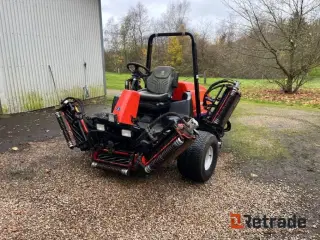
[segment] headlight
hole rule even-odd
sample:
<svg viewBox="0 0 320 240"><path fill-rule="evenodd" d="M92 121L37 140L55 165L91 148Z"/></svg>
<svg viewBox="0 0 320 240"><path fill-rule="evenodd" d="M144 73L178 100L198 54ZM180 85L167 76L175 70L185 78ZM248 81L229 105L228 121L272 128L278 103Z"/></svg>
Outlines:
<svg viewBox="0 0 320 240"><path fill-rule="evenodd" d="M121 132L122 136L127 137L131 137L132 135L130 130L122 129Z"/></svg>
<svg viewBox="0 0 320 240"><path fill-rule="evenodd" d="M96 127L98 131L105 131L105 126L102 124L96 124Z"/></svg>
<svg viewBox="0 0 320 240"><path fill-rule="evenodd" d="M116 118L114 114L108 114L108 121L112 122L116 122Z"/></svg>

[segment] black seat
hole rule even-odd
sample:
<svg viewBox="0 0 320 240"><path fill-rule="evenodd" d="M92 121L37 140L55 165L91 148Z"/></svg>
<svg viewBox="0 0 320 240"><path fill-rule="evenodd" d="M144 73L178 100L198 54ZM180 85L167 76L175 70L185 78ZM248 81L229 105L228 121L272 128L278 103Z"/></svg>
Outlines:
<svg viewBox="0 0 320 240"><path fill-rule="evenodd" d="M147 78L146 83L146 88L141 90L139 90L141 100L143 100L155 102L164 102L170 100L172 96L174 88L176 88L178 84L178 74L173 67L167 66L159 66L154 69L151 75Z"/></svg>

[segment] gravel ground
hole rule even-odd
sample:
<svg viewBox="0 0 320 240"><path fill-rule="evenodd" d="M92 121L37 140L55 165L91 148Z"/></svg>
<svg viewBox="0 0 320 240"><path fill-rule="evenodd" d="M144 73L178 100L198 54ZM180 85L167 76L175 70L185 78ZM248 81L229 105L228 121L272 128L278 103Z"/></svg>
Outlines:
<svg viewBox="0 0 320 240"><path fill-rule="evenodd" d="M281 136L281 144L291 146L291 159L269 161L241 159L240 155L230 152L222 152L213 178L205 184L196 184L186 180L181 177L174 163L167 164L147 178L131 178L90 168L90 157L80 151L69 151L63 138L58 137L40 142L31 142L20 145L18 151L10 150L0 154L0 179L1 183L0 194L0 239L320 239L320 207L319 148L319 126L320 112L307 112L266 107L259 107L243 104L239 109L243 113L237 116L236 121L251 124L243 109L248 109L257 116L251 121L270 127L275 137ZM235 230L230 228L229 212L272 217L297 215L308 219L306 229L249 229ZM279 131L288 129L290 123L290 130L297 130L298 134L292 135L281 135ZM308 124L308 134L302 134L301 124ZM307 117L309 122L301 121ZM294 120L285 122L284 118Z"/></svg>
<svg viewBox="0 0 320 240"><path fill-rule="evenodd" d="M61 132L58 124L55 117L55 112L53 107L46 109L30 112L8 115L0 115L0 153L6 151L12 147L17 146L21 143L36 141L42 141L50 139L55 137L60 136ZM97 112L106 112L110 111L110 108L104 104L100 103L86 105L86 112L89 116Z"/></svg>
<svg viewBox="0 0 320 240"><path fill-rule="evenodd" d="M224 153L220 157L215 176L206 184L194 184L181 178L174 165L168 164L152 175L146 178L128 178L90 168L89 158L84 153L71 151L66 147L61 137L44 142L28 143L17 152L7 152L1 155L1 186L0 223L1 239L264 239L299 239L303 237L319 239L319 235L309 227L304 230L255 230L251 229L233 230L229 229L229 212L235 212L245 214L266 214L270 216L275 216L287 213L299 213L309 206L298 201L304 193L304 189L296 189L288 187L280 182L265 184L249 178L239 177L232 167L233 163L236 159L230 154Z"/></svg>

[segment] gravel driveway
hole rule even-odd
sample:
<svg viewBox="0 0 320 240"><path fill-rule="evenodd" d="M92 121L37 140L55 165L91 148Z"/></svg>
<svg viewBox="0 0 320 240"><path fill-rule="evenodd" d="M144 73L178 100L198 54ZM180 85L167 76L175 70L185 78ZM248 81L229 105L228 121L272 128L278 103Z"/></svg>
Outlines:
<svg viewBox="0 0 320 240"><path fill-rule="evenodd" d="M26 143L20 146L18 151L10 151L0 154L0 178L1 182L0 195L0 239L320 239L319 224L319 189L313 183L315 189L311 192L307 182L300 186L291 185L285 180L287 176L269 179L250 174L251 170L245 171L238 166L243 160L233 153L222 151L214 177L205 184L195 184L182 178L173 163L169 163L147 178L130 178L96 169L90 168L90 158L82 152L70 151L61 137L57 137L50 140ZM254 215L283 216L294 214L308 218L307 229L244 229L238 230L230 229L229 212ZM315 173L315 181L319 181L319 172Z"/></svg>

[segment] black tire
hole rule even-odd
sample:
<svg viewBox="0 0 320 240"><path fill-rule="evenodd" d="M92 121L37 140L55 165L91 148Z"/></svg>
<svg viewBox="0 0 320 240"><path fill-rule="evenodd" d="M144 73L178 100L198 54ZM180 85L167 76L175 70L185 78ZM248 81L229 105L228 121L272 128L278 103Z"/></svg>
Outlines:
<svg viewBox="0 0 320 240"><path fill-rule="evenodd" d="M218 149L218 142L216 137L212 134L208 132L203 131L199 131L199 135L197 138L187 150L178 157L177 161L177 165L180 172L183 176L192 180L196 182L205 182L210 179L214 172L217 162L219 150ZM210 147L212 148L209 153L211 152L212 158L211 165L209 160L205 169L205 159Z"/></svg>

